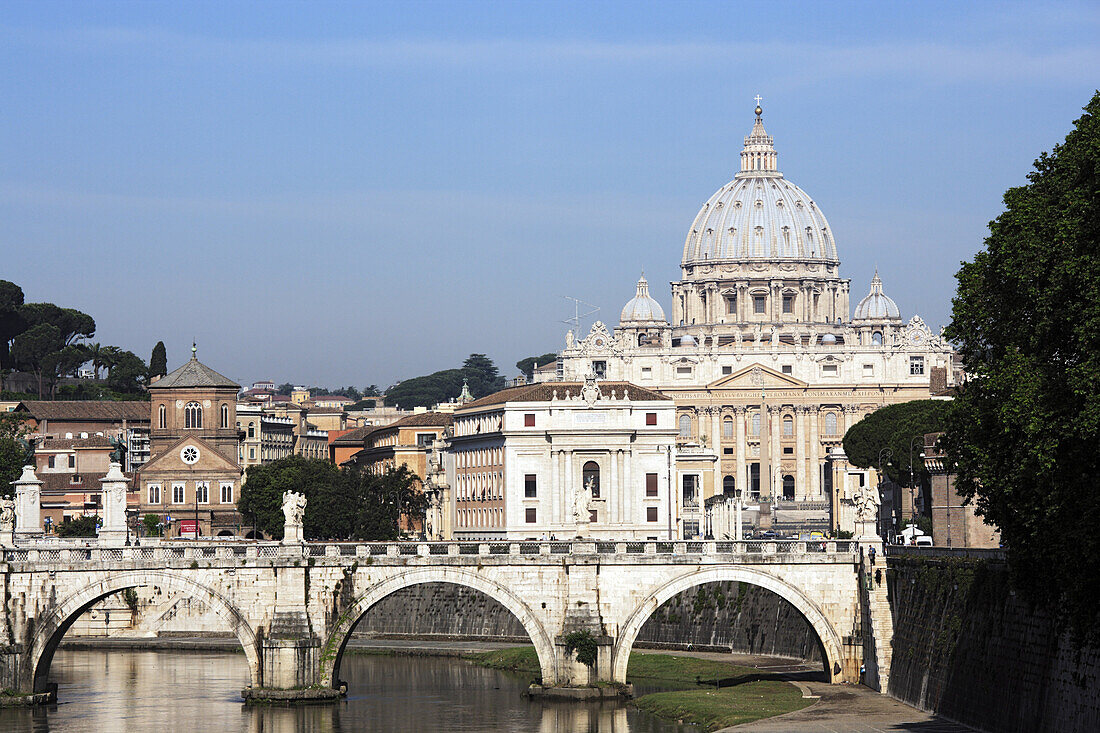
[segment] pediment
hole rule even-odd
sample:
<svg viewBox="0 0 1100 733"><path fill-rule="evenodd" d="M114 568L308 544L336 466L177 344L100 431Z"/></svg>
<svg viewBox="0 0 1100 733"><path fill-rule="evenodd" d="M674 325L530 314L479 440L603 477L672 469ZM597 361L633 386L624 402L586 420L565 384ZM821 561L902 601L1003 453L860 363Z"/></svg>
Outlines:
<svg viewBox="0 0 1100 733"><path fill-rule="evenodd" d="M145 474L160 472L177 472L201 470L207 472L242 472L236 461L230 460L211 445L197 436L185 436L141 467L140 473ZM187 463L183 460L182 453L189 446L198 450L198 460L194 463Z"/></svg>
<svg viewBox="0 0 1100 733"><path fill-rule="evenodd" d="M711 389L758 389L762 387L769 388L796 388L809 387L808 383L777 371L761 364L755 364L746 367L733 374L725 376L707 386Z"/></svg>

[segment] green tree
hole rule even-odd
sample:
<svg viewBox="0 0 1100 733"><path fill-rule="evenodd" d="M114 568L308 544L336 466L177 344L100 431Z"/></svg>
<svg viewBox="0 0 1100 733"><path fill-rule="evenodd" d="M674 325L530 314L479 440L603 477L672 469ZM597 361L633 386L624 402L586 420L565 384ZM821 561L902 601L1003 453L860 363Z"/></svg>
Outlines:
<svg viewBox="0 0 1100 733"><path fill-rule="evenodd" d="M340 469L328 461L309 459L296 455L283 458L266 465L250 467L237 508L247 518L255 517L256 526L268 536L279 539L283 536L285 518L281 510L283 492L290 491L305 493L307 502L302 529L307 539L349 540L393 540L399 535L399 515L422 516L426 506L426 499L420 491L417 478L405 467L380 475Z"/></svg>
<svg viewBox="0 0 1100 733"><path fill-rule="evenodd" d="M533 379L533 370L536 365L540 366L544 366L548 363L557 359L557 355L554 351L540 356L530 356L516 362L517 369L529 380Z"/></svg>
<svg viewBox="0 0 1100 733"><path fill-rule="evenodd" d="M944 444L956 467L960 492L975 500L978 512L999 528L1018 587L1033 600L1063 611L1076 630L1098 637L1100 584L1100 535L1094 522L1100 514L1100 494L1094 484L1100 469L1100 95L1096 93L1062 144L1037 159L1025 185L1005 192L1005 210L992 223L983 249L960 269L948 336L956 343L969 376L951 407Z"/></svg>
<svg viewBox="0 0 1100 733"><path fill-rule="evenodd" d="M161 518L157 514L148 513L143 516L142 521L145 535L151 537L160 537L162 531L160 526L161 522Z"/></svg>
<svg viewBox="0 0 1100 733"><path fill-rule="evenodd" d="M38 382L39 399L45 397L47 385L52 397L56 395L56 382L59 377L71 373L88 358L85 348L76 344L77 340L94 336L96 323L90 316L74 309L62 308L51 303L27 303L18 310L27 325L27 329L12 341L11 356L16 366L34 374Z"/></svg>
<svg viewBox="0 0 1100 733"><path fill-rule="evenodd" d="M25 423L25 413L7 412L0 414L0 496L11 496L13 489L11 483L20 477L23 466L33 463L33 452L26 438L29 431Z"/></svg>
<svg viewBox="0 0 1100 733"><path fill-rule="evenodd" d="M438 403L447 401L458 396L461 390L464 371L460 369L450 369L436 372L431 374L402 381L387 390L385 401L388 405L410 408L417 406L430 407Z"/></svg>
<svg viewBox="0 0 1100 733"><path fill-rule="evenodd" d="M924 447L922 439L925 434L942 432L946 426L947 401L919 400L885 406L868 415L851 427L843 437L843 447L849 462L858 467L879 469L880 454L884 457L882 467L888 478L899 484L909 485L910 459L912 454L914 483L919 484L928 477L919 456ZM890 455L882 454L887 449Z"/></svg>
<svg viewBox="0 0 1100 733"><path fill-rule="evenodd" d="M0 391L3 391L3 378L15 366L10 353L11 341L25 331L28 325L21 313L21 309L24 303L24 294L20 287L13 283L5 280L0 280Z"/></svg>
<svg viewBox="0 0 1100 733"><path fill-rule="evenodd" d="M119 350L113 357L108 371L107 380L108 387L117 392L129 394L140 393L145 383L150 370L141 358L129 351Z"/></svg>
<svg viewBox="0 0 1100 733"><path fill-rule="evenodd" d="M97 537L98 517L94 516L85 516L74 519L70 518L55 526L55 530L58 537L68 537L72 538L89 537Z"/></svg>
<svg viewBox="0 0 1100 733"><path fill-rule="evenodd" d="M167 364L166 349L163 341L158 341L152 351L149 365L148 374L149 378L156 377L161 377L167 375Z"/></svg>
<svg viewBox="0 0 1100 733"><path fill-rule="evenodd" d="M502 377L494 363L484 354L473 353L465 361L462 368L463 376L467 379L471 393L476 398L481 397L503 389L506 385L506 380Z"/></svg>

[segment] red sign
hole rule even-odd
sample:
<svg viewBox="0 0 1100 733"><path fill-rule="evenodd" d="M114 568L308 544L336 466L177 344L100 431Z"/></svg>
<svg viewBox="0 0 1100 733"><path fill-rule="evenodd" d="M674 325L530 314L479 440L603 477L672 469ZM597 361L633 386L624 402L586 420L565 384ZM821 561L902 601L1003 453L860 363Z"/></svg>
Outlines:
<svg viewBox="0 0 1100 733"><path fill-rule="evenodd" d="M179 524L180 528L180 536L187 536L196 537L198 534L198 520L180 520Z"/></svg>

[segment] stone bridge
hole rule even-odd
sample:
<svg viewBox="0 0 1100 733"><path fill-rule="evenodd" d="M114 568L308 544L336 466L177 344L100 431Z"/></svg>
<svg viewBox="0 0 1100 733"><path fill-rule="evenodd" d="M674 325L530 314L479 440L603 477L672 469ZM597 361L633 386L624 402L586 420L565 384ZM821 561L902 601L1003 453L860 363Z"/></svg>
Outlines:
<svg viewBox="0 0 1100 733"><path fill-rule="evenodd" d="M335 698L346 688L340 680L341 657L354 626L369 608L394 591L420 583L452 583L476 589L502 604L522 623L538 654L544 687L585 686L597 681L625 683L630 650L645 621L664 601L693 586L714 581L738 581L766 588L795 606L817 633L828 678L835 682L858 682L867 636L881 624L867 623L868 603L859 568L864 554L858 541L631 542L369 543L310 543L292 544L192 541L126 546L37 541L26 546L2 549L0 592L4 598L0 644L0 688L23 693L50 693L47 681L52 657L70 624L97 601L127 588L150 587L183 593L214 609L241 643L250 671L250 687L243 692L246 699ZM566 651L565 634L587 630L597 642L597 664L587 668Z"/></svg>

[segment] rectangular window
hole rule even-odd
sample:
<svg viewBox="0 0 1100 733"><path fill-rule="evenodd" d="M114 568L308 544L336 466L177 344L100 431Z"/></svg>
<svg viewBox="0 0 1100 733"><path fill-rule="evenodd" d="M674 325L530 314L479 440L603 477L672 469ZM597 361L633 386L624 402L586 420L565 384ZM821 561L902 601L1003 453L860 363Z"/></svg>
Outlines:
<svg viewBox="0 0 1100 733"><path fill-rule="evenodd" d="M794 450L792 447L783 447L783 452L785 455L789 455L793 454Z"/></svg>
<svg viewBox="0 0 1100 733"><path fill-rule="evenodd" d="M764 314L766 311L766 297L762 295L755 295L753 298L753 308L755 314Z"/></svg>
<svg viewBox="0 0 1100 733"><path fill-rule="evenodd" d="M647 507L647 522L658 522L658 507Z"/></svg>
<svg viewBox="0 0 1100 733"><path fill-rule="evenodd" d="M657 426L657 413L646 413L646 420L645 424L648 426Z"/></svg>
<svg viewBox="0 0 1100 733"><path fill-rule="evenodd" d="M658 473L646 473L646 497L658 497Z"/></svg>
<svg viewBox="0 0 1100 733"><path fill-rule="evenodd" d="M863 364L863 377L874 377L874 368L873 364Z"/></svg>
<svg viewBox="0 0 1100 733"><path fill-rule="evenodd" d="M652 367L641 367L641 375L642 379L652 379Z"/></svg>
<svg viewBox="0 0 1100 733"><path fill-rule="evenodd" d="M76 458L75 460L75 455L69 455L68 458L68 467L71 468L75 468Z"/></svg>
<svg viewBox="0 0 1100 733"><path fill-rule="evenodd" d="M784 314L793 314L794 296L788 295L784 295L782 301L782 308Z"/></svg>
<svg viewBox="0 0 1100 733"><path fill-rule="evenodd" d="M923 375L925 372L924 356L910 356L910 375Z"/></svg>
<svg viewBox="0 0 1100 733"><path fill-rule="evenodd" d="M416 435L417 446L423 448L429 447L435 442L435 435L431 433L422 433Z"/></svg>
<svg viewBox="0 0 1100 733"><path fill-rule="evenodd" d="M526 523L536 523L537 519L537 511L535 507L530 507L525 509L525 519Z"/></svg>
<svg viewBox="0 0 1100 733"><path fill-rule="evenodd" d="M726 311L727 315L736 315L737 311L737 306L736 295L732 296L728 296L725 298L726 304Z"/></svg>
<svg viewBox="0 0 1100 733"><path fill-rule="evenodd" d="M607 366L605 361L600 360L592 362L592 371L597 378L604 378L606 375Z"/></svg>
<svg viewBox="0 0 1100 733"><path fill-rule="evenodd" d="M535 414L529 413L524 415L524 427L535 427Z"/></svg>
<svg viewBox="0 0 1100 733"><path fill-rule="evenodd" d="M148 496L148 504L161 504L161 488L160 484L149 484L147 488Z"/></svg>
<svg viewBox="0 0 1100 733"><path fill-rule="evenodd" d="M255 448L250 446L249 451L249 459L255 460Z"/></svg>
<svg viewBox="0 0 1100 733"><path fill-rule="evenodd" d="M49 455L48 458L48 467L51 468L55 468L55 456L53 455Z"/></svg>
<svg viewBox="0 0 1100 733"><path fill-rule="evenodd" d="M690 376L692 373L692 367L688 366L680 366L676 368L676 376L681 377Z"/></svg>
<svg viewBox="0 0 1100 733"><path fill-rule="evenodd" d="M834 364L826 364L822 366L822 375L825 376L834 376L834 377L838 375L838 365Z"/></svg>
<svg viewBox="0 0 1100 733"><path fill-rule="evenodd" d="M722 366L721 371L722 375L728 375L732 374L733 370L733 366Z"/></svg>
<svg viewBox="0 0 1100 733"><path fill-rule="evenodd" d="M598 511L593 509L594 510L590 510L590 514L589 519L590 523L598 523Z"/></svg>
<svg viewBox="0 0 1100 733"><path fill-rule="evenodd" d="M220 496L222 504L233 504L233 484L223 482L220 486Z"/></svg>
<svg viewBox="0 0 1100 733"><path fill-rule="evenodd" d="M789 375L793 373L793 365L781 365L781 373Z"/></svg>
<svg viewBox="0 0 1100 733"><path fill-rule="evenodd" d="M209 482L196 482L195 488L197 504L209 504Z"/></svg>
<svg viewBox="0 0 1100 733"><path fill-rule="evenodd" d="M733 455L734 451L734 449L729 447L725 447L724 449L723 447L723 454L726 455Z"/></svg>
<svg viewBox="0 0 1100 733"><path fill-rule="evenodd" d="M173 483L172 488L172 504L181 504L185 503L185 487L183 483Z"/></svg>
<svg viewBox="0 0 1100 733"><path fill-rule="evenodd" d="M536 474L525 474L525 498L537 498L537 479Z"/></svg>

